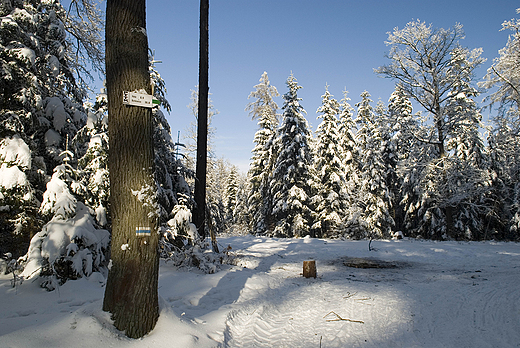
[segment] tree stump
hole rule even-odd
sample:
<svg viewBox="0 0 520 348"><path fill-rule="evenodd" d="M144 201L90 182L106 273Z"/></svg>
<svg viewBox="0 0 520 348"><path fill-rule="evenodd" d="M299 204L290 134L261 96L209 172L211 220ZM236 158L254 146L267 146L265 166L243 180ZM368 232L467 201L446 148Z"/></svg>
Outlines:
<svg viewBox="0 0 520 348"><path fill-rule="evenodd" d="M305 278L309 278L311 277L316 278L317 274L316 269L316 265L315 260L311 260L309 261L303 261L303 275Z"/></svg>

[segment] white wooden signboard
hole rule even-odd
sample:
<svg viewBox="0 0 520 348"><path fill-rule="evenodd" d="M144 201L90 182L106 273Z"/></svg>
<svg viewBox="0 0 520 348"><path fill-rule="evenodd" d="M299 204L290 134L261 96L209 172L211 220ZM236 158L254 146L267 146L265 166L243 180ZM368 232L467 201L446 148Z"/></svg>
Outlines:
<svg viewBox="0 0 520 348"><path fill-rule="evenodd" d="M154 106L158 106L160 102L156 99L154 99L152 95L138 93L134 92L124 91L123 94L123 104L133 106L137 106L149 108L153 108Z"/></svg>

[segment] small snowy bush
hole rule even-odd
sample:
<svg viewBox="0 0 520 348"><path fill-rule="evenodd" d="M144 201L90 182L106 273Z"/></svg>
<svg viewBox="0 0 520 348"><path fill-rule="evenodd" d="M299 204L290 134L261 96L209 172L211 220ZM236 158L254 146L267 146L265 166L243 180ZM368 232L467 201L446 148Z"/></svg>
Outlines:
<svg viewBox="0 0 520 348"><path fill-rule="evenodd" d="M4 254L4 258L0 258L0 273L12 274L11 285L13 287L15 287L23 282L23 277L20 276L20 274L23 270L23 267L17 259L13 258L11 253Z"/></svg>
<svg viewBox="0 0 520 348"><path fill-rule="evenodd" d="M42 279L41 286L51 290L71 279L90 276L94 272L104 273L106 260L105 254L108 248L110 237L109 232L103 229L98 229L88 207L77 201L73 218L64 219L61 215L57 215L38 233L32 238L28 253L21 260L24 266L21 276L26 279L41 275Z"/></svg>
<svg viewBox="0 0 520 348"><path fill-rule="evenodd" d="M162 237L159 243L161 258L166 259L167 262L181 268L197 268L206 273L215 273L218 269L219 265L223 263L230 263L229 249L224 250L221 254L212 252L208 242L205 240L201 240L199 235L195 226L191 221L191 212L185 204L177 204L172 211L173 218L168 221L168 226L162 226L161 231Z"/></svg>

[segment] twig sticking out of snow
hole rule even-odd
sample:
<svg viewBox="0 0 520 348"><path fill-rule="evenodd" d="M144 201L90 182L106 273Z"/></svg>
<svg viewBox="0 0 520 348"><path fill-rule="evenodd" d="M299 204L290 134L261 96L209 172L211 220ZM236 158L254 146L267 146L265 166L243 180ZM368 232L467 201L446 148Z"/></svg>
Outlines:
<svg viewBox="0 0 520 348"><path fill-rule="evenodd" d="M351 322L364 324L364 322L359 320L354 320L346 318L343 318L333 311L331 311L326 315L322 318L325 318L330 315L333 314L337 317L333 319L329 319L325 320L328 322L337 321L347 321Z"/></svg>
<svg viewBox="0 0 520 348"><path fill-rule="evenodd" d="M347 292L347 295L343 297L343 299L347 299L356 295L358 293L356 292L352 294L349 292Z"/></svg>
<svg viewBox="0 0 520 348"><path fill-rule="evenodd" d="M368 246L368 250L371 251L377 251L377 249L372 247L371 248L371 244L373 240L372 237L369 241Z"/></svg>

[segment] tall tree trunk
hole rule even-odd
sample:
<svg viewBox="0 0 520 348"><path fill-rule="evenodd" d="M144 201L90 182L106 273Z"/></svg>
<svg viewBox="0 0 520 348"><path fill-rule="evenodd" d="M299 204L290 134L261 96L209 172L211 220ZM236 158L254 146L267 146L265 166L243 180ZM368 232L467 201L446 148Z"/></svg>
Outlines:
<svg viewBox="0 0 520 348"><path fill-rule="evenodd" d="M151 109L135 106L122 105L123 91L144 90L151 95L148 56L148 45L146 33L146 15L145 0L107 0L106 21L106 80L108 96L109 128L109 157L112 228L111 254L112 264L108 277L103 306L103 310L110 312L117 328L133 338L142 337L153 329L159 316L158 299L158 271L159 265L158 248L157 217L153 210L156 189L153 176L154 157L152 136L153 132ZM151 231L143 236L136 233L137 229Z"/></svg>
<svg viewBox="0 0 520 348"><path fill-rule="evenodd" d="M205 234L206 184L207 162L208 112L209 74L209 0L200 0L200 37L199 70L199 88L198 111L197 146L196 172L195 189L195 201L196 205L194 211L193 221L201 237L205 239L206 233Z"/></svg>

